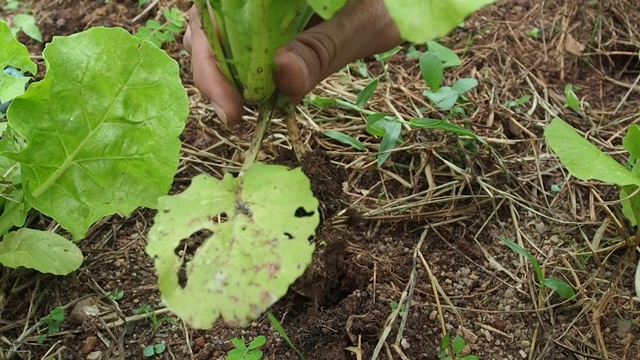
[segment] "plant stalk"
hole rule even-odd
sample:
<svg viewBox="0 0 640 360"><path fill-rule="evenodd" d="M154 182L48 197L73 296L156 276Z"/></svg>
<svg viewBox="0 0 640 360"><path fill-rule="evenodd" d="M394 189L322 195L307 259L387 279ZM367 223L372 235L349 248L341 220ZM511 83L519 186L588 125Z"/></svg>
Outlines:
<svg viewBox="0 0 640 360"><path fill-rule="evenodd" d="M244 161L237 179L241 179L255 161L260 150L269 123L271 118L272 108L273 107L270 101L260 103L258 122L255 135L250 149Z"/></svg>
<svg viewBox="0 0 640 360"><path fill-rule="evenodd" d="M293 102L288 102L285 109L286 112L285 121L287 127L289 139L297 159L300 164L303 158L304 160L307 151L302 140L301 134L298 125L296 114L296 106Z"/></svg>

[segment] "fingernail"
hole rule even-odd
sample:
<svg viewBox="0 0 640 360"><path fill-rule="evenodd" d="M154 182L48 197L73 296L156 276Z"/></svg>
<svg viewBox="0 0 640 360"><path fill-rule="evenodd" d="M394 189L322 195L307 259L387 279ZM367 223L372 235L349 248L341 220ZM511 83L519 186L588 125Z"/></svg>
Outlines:
<svg viewBox="0 0 640 360"><path fill-rule="evenodd" d="M225 125L229 125L228 122L228 118L226 114L222 109L220 106L215 103L212 102L212 104L216 113L219 118Z"/></svg>

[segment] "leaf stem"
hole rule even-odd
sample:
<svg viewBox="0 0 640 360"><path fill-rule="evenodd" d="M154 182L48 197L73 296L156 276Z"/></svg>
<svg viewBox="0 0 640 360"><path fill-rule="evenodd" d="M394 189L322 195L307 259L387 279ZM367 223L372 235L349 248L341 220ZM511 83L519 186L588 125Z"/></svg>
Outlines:
<svg viewBox="0 0 640 360"><path fill-rule="evenodd" d="M260 150L269 123L271 118L272 108L273 107L270 101L260 103L259 110L258 123L252 144L239 173L238 178L242 178L244 174L255 161Z"/></svg>
<svg viewBox="0 0 640 360"><path fill-rule="evenodd" d="M306 154L306 150L304 146L298 125L296 114L296 106L293 102L288 102L285 109L286 112L285 121L287 127L289 138L291 144L297 159L300 163Z"/></svg>
<svg viewBox="0 0 640 360"><path fill-rule="evenodd" d="M225 53L223 46L226 42L226 31L224 23L218 23L218 31L213 23L209 6L207 0L194 0L198 13L202 27L202 29L215 56L214 56L219 69L228 80L237 86L238 85L235 78L232 74L227 60L229 55ZM213 9L214 15L219 22L224 21L224 17L218 16L215 9ZM215 3L216 7L221 4Z"/></svg>

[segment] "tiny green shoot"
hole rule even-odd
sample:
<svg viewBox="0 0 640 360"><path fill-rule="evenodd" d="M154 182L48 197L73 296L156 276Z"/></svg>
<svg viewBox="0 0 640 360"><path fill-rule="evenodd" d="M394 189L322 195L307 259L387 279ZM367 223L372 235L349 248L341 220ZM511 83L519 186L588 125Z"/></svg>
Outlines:
<svg viewBox="0 0 640 360"><path fill-rule="evenodd" d="M111 291L108 295L108 298L113 299L111 300L117 301L121 300L124 296L124 290L113 290L115 291Z"/></svg>
<svg viewBox="0 0 640 360"><path fill-rule="evenodd" d="M166 349L166 347L165 343L160 342L162 343L157 343L153 345L149 345L145 347L143 351L143 355L146 357L152 357L156 355L162 354Z"/></svg>
<svg viewBox="0 0 640 360"><path fill-rule="evenodd" d="M303 355L295 346L287 334L283 327L272 312L267 312L267 316L269 320L272 325L293 351L298 355L300 359L304 360L304 356Z"/></svg>
<svg viewBox="0 0 640 360"><path fill-rule="evenodd" d="M259 348L263 346L266 342L265 336L262 335L258 336L247 345L244 336L241 338L235 338L230 341L235 345L235 349L230 350L227 355L227 360L258 360L262 359L263 353Z"/></svg>
<svg viewBox="0 0 640 360"><path fill-rule="evenodd" d="M466 346L466 342L460 335L456 335L451 342L451 333L447 333L444 337L441 343L441 346L438 352L438 358L445 360L478 360L478 357L474 355L461 355ZM453 356L449 355L449 350L452 350Z"/></svg>
<svg viewBox="0 0 640 360"><path fill-rule="evenodd" d="M185 15L178 8L173 7L163 10L163 15L165 19L164 24L154 19L147 20L146 24L138 29L134 34L135 37L141 40L147 40L159 47L166 43L170 43L176 40L176 36L180 34L185 24Z"/></svg>
<svg viewBox="0 0 640 360"><path fill-rule="evenodd" d="M50 335L54 334L59 333L61 329L61 325L65 318L64 310L59 306L58 306L52 310L48 316L42 319L42 320L47 327L47 333L42 335L38 336L37 341L38 343L42 344L46 338Z"/></svg>
<svg viewBox="0 0 640 360"><path fill-rule="evenodd" d="M399 312L399 316L402 318L404 318L406 314L405 305L406 304L403 304ZM394 300L390 302L390 307L392 311L394 311L396 310L398 306L398 302Z"/></svg>
<svg viewBox="0 0 640 360"><path fill-rule="evenodd" d="M15 35L21 31L32 39L42 43L43 40L42 34L40 29L36 23L35 17L32 15L24 13L20 13L13 17L13 24L12 31Z"/></svg>
<svg viewBox="0 0 640 360"><path fill-rule="evenodd" d="M520 114L522 111L523 105L524 105L528 102L529 102L532 96L530 95L525 95L515 100L510 100L505 103L504 106L513 110L515 113Z"/></svg>
<svg viewBox="0 0 640 360"><path fill-rule="evenodd" d="M565 299L575 299L575 293L573 287L566 282L558 278L547 278L544 273L543 269L533 255L519 245L505 238L501 237L500 240L516 253L525 257L531 264L538 279L539 285L539 300L543 298L545 288L549 288L556 292Z"/></svg>

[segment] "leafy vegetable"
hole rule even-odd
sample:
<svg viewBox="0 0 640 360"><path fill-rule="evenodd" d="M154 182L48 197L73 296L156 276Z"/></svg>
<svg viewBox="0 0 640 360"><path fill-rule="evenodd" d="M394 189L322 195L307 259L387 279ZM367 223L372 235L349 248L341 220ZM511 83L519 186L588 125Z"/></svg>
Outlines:
<svg viewBox="0 0 640 360"><path fill-rule="evenodd" d="M28 212L35 209L53 218L77 240L83 238L89 227L103 216L118 213L127 215L139 206L155 207L158 198L168 192L178 165L180 152L180 135L188 115L188 99L180 79L177 63L164 52L148 42L141 43L123 29L93 28L85 32L65 37L57 37L47 45L43 54L47 69L44 79L32 84L25 93L23 87L29 76L22 78L0 72L0 96L13 99L7 114L6 131L0 141L0 234L0 261L4 266L33 268L41 272L65 275L78 268L82 262L82 254L73 242L52 232L23 228ZM3 42L0 52L0 65L6 70L10 67L21 73L35 74L36 66L29 58L27 49L14 38L6 24L0 21L0 38Z"/></svg>
<svg viewBox="0 0 640 360"><path fill-rule="evenodd" d="M37 210L54 218L77 239L82 238L89 226L102 217L116 213L129 214L139 206L154 207L158 197L168 192L178 165L181 144L179 137L188 113L188 102L184 88L176 80L178 64L150 43L140 43L123 29L93 28L83 33L54 39L43 52L48 64L48 71L43 81L32 84L25 94L15 99L8 120L12 135L4 139L4 155L21 164L26 201ZM15 148L10 142L25 141L27 146ZM114 62L122 65L114 68Z"/></svg>
<svg viewBox="0 0 640 360"><path fill-rule="evenodd" d="M221 181L202 174L195 177L190 187L181 194L161 198L155 222L149 233L147 253L155 259L159 285L163 300L168 308L196 328L210 328L221 315L229 325L242 326L256 318L283 295L294 280L302 274L310 262L314 246L309 240L319 223L318 202L313 196L309 182L300 169L292 170L283 166L256 163L245 173L242 182L228 173ZM187 262L176 254L183 239L192 237L199 232L204 241L198 248L191 260ZM179 268L186 265L186 285L179 281Z"/></svg>

